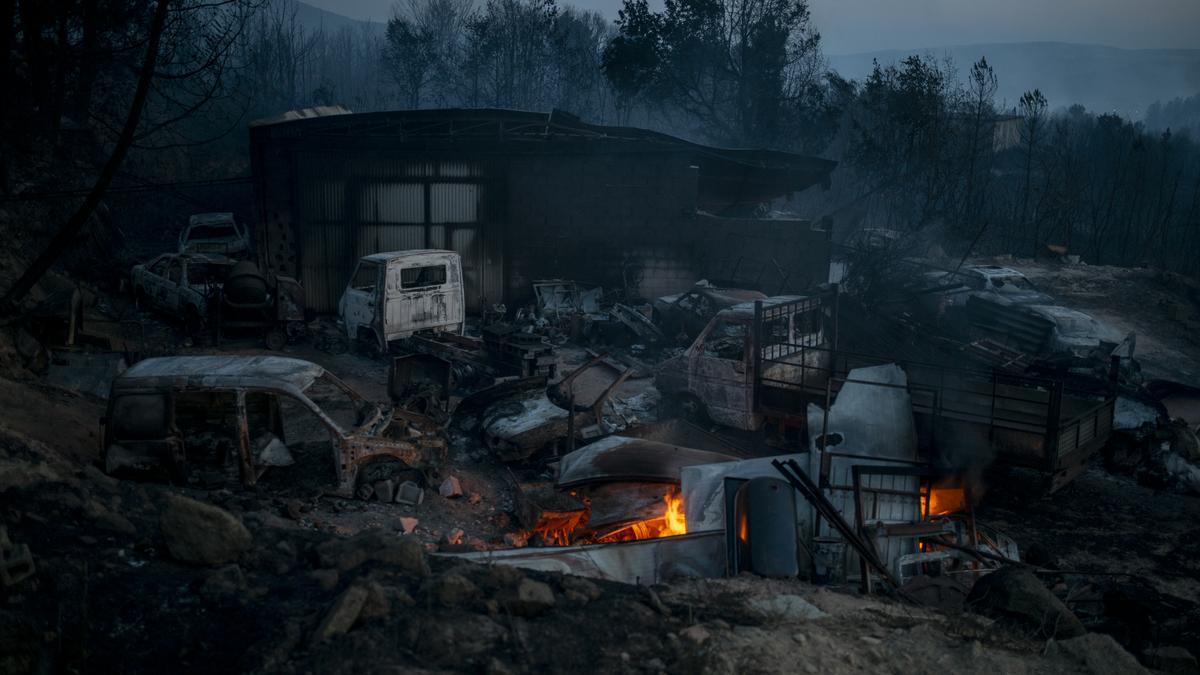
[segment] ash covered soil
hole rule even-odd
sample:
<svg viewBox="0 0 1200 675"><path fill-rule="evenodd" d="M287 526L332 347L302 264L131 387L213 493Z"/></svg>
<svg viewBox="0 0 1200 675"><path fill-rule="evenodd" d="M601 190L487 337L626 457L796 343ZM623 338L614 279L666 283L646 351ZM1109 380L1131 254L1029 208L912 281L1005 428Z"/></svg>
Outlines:
<svg viewBox="0 0 1200 675"><path fill-rule="evenodd" d="M263 491L195 490L112 479L94 468L94 422L102 411L99 400L28 386L25 397L13 397L0 434L0 514L11 542L30 546L37 575L1 592L0 672L567 672L903 672L932 667L952 671L1136 673L1138 662L1110 636L1096 633L1049 643L977 614L939 612L790 581L744 577L722 580L684 580L652 589L464 562L429 554L433 533L400 534L405 507L319 499L310 513L293 519L287 500ZM443 499L433 492L417 510L419 518L441 523L485 529L492 508L504 514L504 495L488 496L495 504ZM994 512L1025 546L1045 535L1035 519L1045 504ZM1081 536L1055 546L1060 555L1090 554L1094 540ZM1150 528L1161 512L1129 512L1129 529ZM1115 546L1100 549L1111 565L1120 565L1124 554ZM467 458L451 469L470 477ZM1080 503L1074 517L1082 519L1088 507Z"/></svg>
<svg viewBox="0 0 1200 675"><path fill-rule="evenodd" d="M1054 297L1058 303L1087 313L1125 334L1136 332L1136 354L1146 379L1166 379L1200 387L1200 289L1195 282L1177 274L1152 268L1127 268L1082 264L1068 265L1024 259L988 259L978 261L1005 265L1022 272L1037 286Z"/></svg>

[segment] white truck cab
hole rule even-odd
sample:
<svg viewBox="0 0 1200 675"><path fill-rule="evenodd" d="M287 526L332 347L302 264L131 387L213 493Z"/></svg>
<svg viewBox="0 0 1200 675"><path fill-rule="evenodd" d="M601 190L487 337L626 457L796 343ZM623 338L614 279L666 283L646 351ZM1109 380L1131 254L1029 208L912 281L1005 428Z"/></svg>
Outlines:
<svg viewBox="0 0 1200 675"><path fill-rule="evenodd" d="M422 331L463 333L465 305L460 256L453 251L425 249L376 253L361 257L339 302L339 313L350 341L361 340L385 353L390 343Z"/></svg>

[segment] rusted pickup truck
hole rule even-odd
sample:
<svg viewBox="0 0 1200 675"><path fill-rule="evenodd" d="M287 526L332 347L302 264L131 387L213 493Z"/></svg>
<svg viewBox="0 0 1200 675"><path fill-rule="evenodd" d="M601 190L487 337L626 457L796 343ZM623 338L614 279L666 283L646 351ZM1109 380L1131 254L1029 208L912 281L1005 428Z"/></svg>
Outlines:
<svg viewBox="0 0 1200 675"><path fill-rule="evenodd" d="M805 409L803 403L795 406L775 395L768 396L759 385L764 376L779 385L780 390L797 389L814 384L821 373L827 370L828 352L804 348L826 346L826 328L832 313L832 293L810 296L779 296L738 304L717 313L690 346L682 354L662 363L656 371L655 385L662 394L668 412L701 423L709 421L742 430L757 430L768 417L799 418ZM765 373L756 373L756 355L765 352L773 356Z"/></svg>
<svg viewBox="0 0 1200 675"><path fill-rule="evenodd" d="M144 359L114 379L102 428L102 460L107 473L127 471L167 476L173 480L212 482L233 475L246 487L260 483L314 487L339 496L351 496L357 490L360 471L376 462L391 460L393 464L417 468L435 467L443 458L446 442L417 416L396 410L390 416L317 364L297 359L271 356L189 356Z"/></svg>

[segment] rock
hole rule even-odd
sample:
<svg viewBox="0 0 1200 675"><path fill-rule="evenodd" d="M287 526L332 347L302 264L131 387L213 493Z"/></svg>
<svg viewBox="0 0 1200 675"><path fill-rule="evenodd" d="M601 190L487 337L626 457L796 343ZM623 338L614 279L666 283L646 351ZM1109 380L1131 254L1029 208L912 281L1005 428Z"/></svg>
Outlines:
<svg viewBox="0 0 1200 675"><path fill-rule="evenodd" d="M1136 659L1109 635L1096 633L1090 633L1065 640L1056 640L1049 643L1046 649L1047 656L1060 656L1077 663L1080 667L1079 671L1100 675L1118 675L1147 672Z"/></svg>
<svg viewBox="0 0 1200 675"><path fill-rule="evenodd" d="M552 589L545 583L526 578L518 583L516 589L505 589L497 594L497 600L514 615L529 617L537 616L553 607L555 603L555 598Z"/></svg>
<svg viewBox="0 0 1200 675"><path fill-rule="evenodd" d="M482 496L478 493L472 493L468 498L468 502L473 505L479 505L482 501Z"/></svg>
<svg viewBox="0 0 1200 675"><path fill-rule="evenodd" d="M423 546L415 540L374 531L365 533L349 539L338 539L325 542L317 546L317 554L320 565L327 568L334 568L343 573L356 568L369 561L392 565L407 575L424 578L430 574Z"/></svg>
<svg viewBox="0 0 1200 675"><path fill-rule="evenodd" d="M246 588L246 580L240 567L234 563L220 568L208 575L199 589L201 595L212 598L238 593Z"/></svg>
<svg viewBox="0 0 1200 675"><path fill-rule="evenodd" d="M112 511L98 500L88 499L83 505L83 512L86 517L93 521L95 525L101 529L132 536L137 534L137 529L132 522L120 514Z"/></svg>
<svg viewBox="0 0 1200 675"><path fill-rule="evenodd" d="M104 473L94 465L87 464L82 471L82 476L86 479L90 481L98 487L111 494L115 494L119 492L120 488L120 481Z"/></svg>
<svg viewBox="0 0 1200 675"><path fill-rule="evenodd" d="M702 644L711 637L711 633L701 625L697 624L683 629L679 632L679 637L694 644L698 645Z"/></svg>
<svg viewBox="0 0 1200 675"><path fill-rule="evenodd" d="M1066 639L1084 635L1087 631L1077 617L1056 597L1047 589L1033 573L1023 568L1007 567L985 575L976 582L967 599L967 607L975 612L1012 622L1042 638Z"/></svg>
<svg viewBox="0 0 1200 675"><path fill-rule="evenodd" d="M220 565L236 561L251 545L251 534L235 516L219 508L177 495L170 495L167 499L167 505L160 519L160 524L167 548L171 556L183 562L207 565Z"/></svg>
<svg viewBox="0 0 1200 675"><path fill-rule="evenodd" d="M418 518L408 517L401 517L399 520L402 532L407 535L414 533L419 523Z"/></svg>
<svg viewBox="0 0 1200 675"><path fill-rule="evenodd" d="M500 588L507 588L514 589L525 578L521 570L517 568L501 565L492 565L486 569L483 582L485 586Z"/></svg>
<svg viewBox="0 0 1200 675"><path fill-rule="evenodd" d="M749 605L767 617L782 621L801 621L817 619L827 616L827 614L798 595L788 595L784 594L766 598L757 598L750 601Z"/></svg>
<svg viewBox="0 0 1200 675"><path fill-rule="evenodd" d="M322 620L312 637L313 642L318 643L337 635L347 633L358 619L367 600L369 594L367 589L362 586L355 585L350 587L337 598Z"/></svg>
<svg viewBox="0 0 1200 675"><path fill-rule="evenodd" d="M503 539L506 545L515 548L522 548L528 545L530 533L531 532L523 530L518 532L511 532L505 533Z"/></svg>
<svg viewBox="0 0 1200 675"><path fill-rule="evenodd" d="M446 607L455 607L474 600L479 597L480 593L478 587L463 575L452 571L444 574L434 580L430 585L429 595L437 602Z"/></svg>
<svg viewBox="0 0 1200 675"><path fill-rule="evenodd" d="M337 587L339 579L339 575L336 570L328 569L319 569L309 572L308 576L317 583L320 588L327 591L332 590Z"/></svg>
<svg viewBox="0 0 1200 675"><path fill-rule="evenodd" d="M506 644L510 638L510 631L486 616L470 613L456 613L452 615L439 615L445 613L434 613L422 616L420 620L407 622L399 633L398 647L409 649L435 665L440 665L452 670L468 670L464 666L479 658L479 663L507 648Z"/></svg>
<svg viewBox="0 0 1200 675"><path fill-rule="evenodd" d="M460 481L455 476L448 476L439 488L439 493L442 497L449 498L457 498L462 496L463 492Z"/></svg>
<svg viewBox="0 0 1200 675"><path fill-rule="evenodd" d="M1200 463L1200 441L1184 419L1177 418L1171 421L1171 428L1173 435L1171 442L1171 450L1187 461L1194 463Z"/></svg>
<svg viewBox="0 0 1200 675"><path fill-rule="evenodd" d="M376 582L370 581L365 584L367 595L360 613L360 619L373 619L385 617L391 612L392 595L387 588Z"/></svg>
<svg viewBox="0 0 1200 675"><path fill-rule="evenodd" d="M458 545L462 544L466 533L460 528L455 528L445 535L443 544Z"/></svg>
<svg viewBox="0 0 1200 675"><path fill-rule="evenodd" d="M561 579L561 587L565 590L573 591L581 594L590 600L598 600L602 595L602 591L596 584L585 578L565 575Z"/></svg>
<svg viewBox="0 0 1200 675"><path fill-rule="evenodd" d="M1146 659L1151 667L1162 672L1183 675L1194 675L1200 672L1200 667L1195 656L1188 650L1179 646L1162 646L1148 649L1144 652Z"/></svg>
<svg viewBox="0 0 1200 675"><path fill-rule="evenodd" d="M398 486L394 499L395 503L412 506L420 505L423 501L424 495L424 491L415 481L405 481Z"/></svg>
<svg viewBox="0 0 1200 675"><path fill-rule="evenodd" d="M380 501L385 503L389 503L393 502L395 489L391 480L381 480L375 482L373 485L375 497Z"/></svg>
<svg viewBox="0 0 1200 675"><path fill-rule="evenodd" d="M589 598L585 595L574 590L567 590L563 592L563 597L570 605L577 606L584 606L589 602Z"/></svg>
<svg viewBox="0 0 1200 675"><path fill-rule="evenodd" d="M488 662L485 669L485 675L512 675L516 672L511 668L495 657L491 657Z"/></svg>

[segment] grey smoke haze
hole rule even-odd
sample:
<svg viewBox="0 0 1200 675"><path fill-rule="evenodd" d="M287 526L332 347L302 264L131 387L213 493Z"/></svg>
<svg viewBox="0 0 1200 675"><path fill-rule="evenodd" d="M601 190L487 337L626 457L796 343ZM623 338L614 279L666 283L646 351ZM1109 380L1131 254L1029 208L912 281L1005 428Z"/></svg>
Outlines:
<svg viewBox="0 0 1200 675"><path fill-rule="evenodd" d="M976 43L1047 41L1100 44L1131 49L1200 49L1200 0L956 0L810 0L815 22L824 37L826 51L832 55L895 49L915 49ZM393 0L307 0L308 4L352 18L382 22L390 17ZM560 0L560 2L596 11L611 19L615 19L621 0ZM661 6L661 0L651 0L651 6Z"/></svg>

